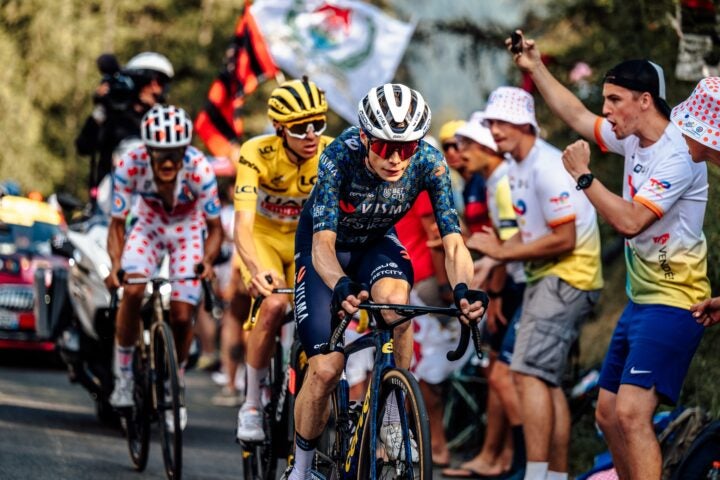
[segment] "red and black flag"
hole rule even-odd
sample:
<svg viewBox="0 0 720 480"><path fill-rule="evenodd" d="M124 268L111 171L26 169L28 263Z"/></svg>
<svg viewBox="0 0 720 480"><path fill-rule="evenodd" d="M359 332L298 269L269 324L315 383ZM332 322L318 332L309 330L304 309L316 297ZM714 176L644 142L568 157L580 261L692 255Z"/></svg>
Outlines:
<svg viewBox="0 0 720 480"><path fill-rule="evenodd" d="M210 86L206 105L195 120L195 130L213 156L229 156L231 140L239 143L244 131L242 112L245 95L251 94L264 79L280 74L273 60L258 28L249 10L249 2L246 2L243 14L237 23L233 40L227 51L223 69Z"/></svg>

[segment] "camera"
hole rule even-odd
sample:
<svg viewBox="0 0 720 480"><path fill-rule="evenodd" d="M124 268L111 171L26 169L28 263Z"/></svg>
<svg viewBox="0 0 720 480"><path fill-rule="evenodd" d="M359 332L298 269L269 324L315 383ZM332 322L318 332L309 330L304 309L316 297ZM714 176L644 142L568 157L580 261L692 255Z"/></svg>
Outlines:
<svg viewBox="0 0 720 480"><path fill-rule="evenodd" d="M96 96L94 101L103 105L110 111L120 111L127 110L138 97L138 89L136 83L131 76L121 70L116 57L112 54L103 54L98 57L96 61L98 69L102 75L101 83L107 83L109 88L108 93L100 97Z"/></svg>
<svg viewBox="0 0 720 480"><path fill-rule="evenodd" d="M101 83L107 83L110 89L106 95L100 98L100 102L104 104L109 110L121 111L130 107L137 98L137 92L135 87L135 83L131 77L121 72L110 75L106 74L102 77Z"/></svg>

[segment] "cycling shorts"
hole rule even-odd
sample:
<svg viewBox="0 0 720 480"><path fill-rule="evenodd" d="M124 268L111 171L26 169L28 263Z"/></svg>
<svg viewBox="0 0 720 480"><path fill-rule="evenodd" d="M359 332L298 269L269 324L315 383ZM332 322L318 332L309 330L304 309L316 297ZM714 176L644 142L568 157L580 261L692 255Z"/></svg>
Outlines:
<svg viewBox="0 0 720 480"><path fill-rule="evenodd" d="M120 267L129 274L141 274L150 278L155 275L164 256L169 254L169 277L190 277L195 275L194 266L202 261L204 249L204 221L201 215L193 216L182 222L166 223L156 217L149 221L143 217L138 219L127 236ZM172 282L171 300L197 305L200 297L201 284L198 280Z"/></svg>
<svg viewBox="0 0 720 480"><path fill-rule="evenodd" d="M271 233L261 228L254 228L253 237L258 261L263 269L273 270L285 279L288 286L292 289L295 269L295 264L293 259L294 253L293 249L295 236L295 232L285 233L275 232ZM240 269L243 281L248 285L251 280L250 272L243 262L239 255L234 255L233 260L236 267ZM244 330L250 330L253 326L248 315L243 324Z"/></svg>
<svg viewBox="0 0 720 480"><path fill-rule="evenodd" d="M331 311L332 289L327 286L314 268L311 255L300 253L296 261L295 294L295 316L298 334L308 358L321 353L322 347L328 343L331 333ZM340 250L336 252L337 258L346 275L354 281L366 285L369 292L374 283L383 278L393 278L405 280L412 285L413 279L413 270L407 252L395 235L390 234L360 250ZM343 345L338 345L337 351L341 351Z"/></svg>
<svg viewBox="0 0 720 480"><path fill-rule="evenodd" d="M680 391L694 354L700 344L705 328L695 320L689 310L657 304L636 304L630 300L624 310L614 331L602 369L599 381L599 387L617 394L620 384L630 384L648 389L654 386L659 397L665 403L674 404L678 401Z"/></svg>

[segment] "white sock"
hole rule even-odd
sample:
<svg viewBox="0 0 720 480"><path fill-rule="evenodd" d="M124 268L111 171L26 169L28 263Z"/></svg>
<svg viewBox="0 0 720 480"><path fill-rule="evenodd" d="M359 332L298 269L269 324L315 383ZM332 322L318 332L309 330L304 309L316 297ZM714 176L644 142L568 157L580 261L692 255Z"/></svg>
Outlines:
<svg viewBox="0 0 720 480"><path fill-rule="evenodd" d="M386 403L386 407L384 415L384 424L400 423L400 419L399 410L397 404L397 396L392 392L388 397Z"/></svg>
<svg viewBox="0 0 720 480"><path fill-rule="evenodd" d="M560 472L552 471L548 470L546 477L546 480L568 480L568 473L566 472Z"/></svg>
<svg viewBox="0 0 720 480"><path fill-rule="evenodd" d="M133 357L135 349L134 345L127 347L123 347L115 343L115 353L114 372L116 377L133 378Z"/></svg>
<svg viewBox="0 0 720 480"><path fill-rule="evenodd" d="M311 470L314 457L315 449L309 450L304 450L296 446L293 469L289 475L288 480L302 480L311 479Z"/></svg>
<svg viewBox="0 0 720 480"><path fill-rule="evenodd" d="M259 409L261 403L260 398L260 382L267 376L269 369L268 367L257 369L249 365L246 365L247 379L245 405L252 406Z"/></svg>
<svg viewBox="0 0 720 480"><path fill-rule="evenodd" d="M548 462L527 462L524 480L546 480L548 469Z"/></svg>

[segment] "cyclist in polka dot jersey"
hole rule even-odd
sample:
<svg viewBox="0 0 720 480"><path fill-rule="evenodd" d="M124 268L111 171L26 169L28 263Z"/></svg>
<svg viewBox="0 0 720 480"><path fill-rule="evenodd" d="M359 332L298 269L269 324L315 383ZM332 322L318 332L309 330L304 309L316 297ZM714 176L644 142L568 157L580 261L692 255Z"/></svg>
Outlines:
<svg viewBox="0 0 720 480"><path fill-rule="evenodd" d="M105 282L109 289L119 288L118 271L122 268L128 277L153 277L166 253L169 257L169 277L190 277L195 275L195 265L204 264L202 278L212 274L212 261L218 254L223 235L220 219L220 206L216 179L210 164L201 152L189 145L192 137L192 122L182 109L171 106L158 106L146 113L141 126L143 145L122 157L113 174L113 204L108 239L108 252L112 261L112 269ZM136 323L144 293L145 285L126 285L116 318L115 389L109 401L116 407L132 407L132 358L138 330ZM192 318L201 293L199 280L172 282L170 310L178 360L183 371L190 343ZM137 221L126 236L125 221L130 211L132 195L140 197L133 209Z"/></svg>

